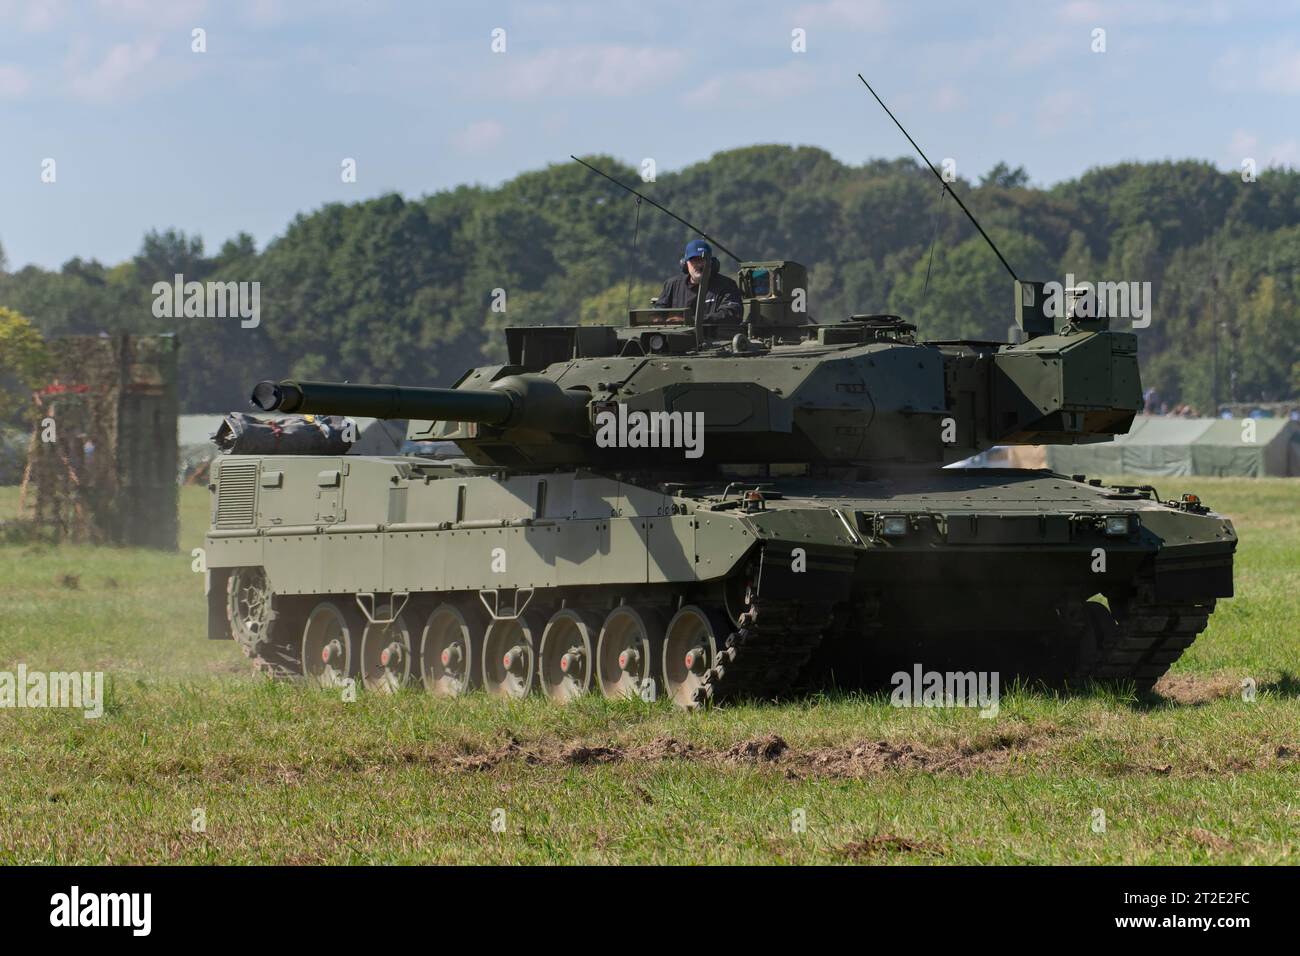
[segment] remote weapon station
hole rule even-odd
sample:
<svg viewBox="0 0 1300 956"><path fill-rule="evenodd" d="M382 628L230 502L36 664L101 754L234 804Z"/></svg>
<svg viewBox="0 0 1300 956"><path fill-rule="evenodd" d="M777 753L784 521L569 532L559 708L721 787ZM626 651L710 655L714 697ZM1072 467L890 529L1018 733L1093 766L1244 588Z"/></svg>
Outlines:
<svg viewBox="0 0 1300 956"><path fill-rule="evenodd" d="M998 252L1011 278L1020 342L924 341L896 315L866 314L818 324L805 311L806 269L794 261L737 262L744 314L727 325L709 321L700 295L694 310L631 309L626 326L522 326L506 330L507 363L470 370L450 389L269 380L256 385L251 402L265 412L409 419L409 440L454 442L463 458L294 454L224 455L211 471L212 523L205 541L210 637L235 639L264 670L328 681L356 678L373 690L418 685L434 694L542 695L561 701L585 694L671 698L687 708L736 697L780 697L814 682L883 687L897 669L994 670L1062 683L1120 679L1147 690L1206 626L1218 598L1231 596L1235 530L1192 495L1163 501L1152 487L1115 487L1043 470L943 468L998 445L1105 441L1126 431L1142 404L1134 333L1053 305L1042 283L1021 281ZM618 184L707 238L712 238L630 187Z"/></svg>

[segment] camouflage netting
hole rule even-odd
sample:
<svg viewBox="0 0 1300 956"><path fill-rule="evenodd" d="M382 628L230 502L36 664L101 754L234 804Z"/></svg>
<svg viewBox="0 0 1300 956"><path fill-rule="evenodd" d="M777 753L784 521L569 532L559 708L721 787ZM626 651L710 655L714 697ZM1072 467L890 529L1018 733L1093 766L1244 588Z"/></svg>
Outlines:
<svg viewBox="0 0 1300 956"><path fill-rule="evenodd" d="M61 539L175 549L178 535L176 346L172 336L68 336L49 341L52 381L32 397L39 406L39 421L31 441L22 495L35 494L35 520Z"/></svg>
<svg viewBox="0 0 1300 956"><path fill-rule="evenodd" d="M223 452L229 454L304 454L333 455L347 454L359 431L356 422L343 416L286 416L264 419L243 413L233 412L226 415L212 439L214 444Z"/></svg>

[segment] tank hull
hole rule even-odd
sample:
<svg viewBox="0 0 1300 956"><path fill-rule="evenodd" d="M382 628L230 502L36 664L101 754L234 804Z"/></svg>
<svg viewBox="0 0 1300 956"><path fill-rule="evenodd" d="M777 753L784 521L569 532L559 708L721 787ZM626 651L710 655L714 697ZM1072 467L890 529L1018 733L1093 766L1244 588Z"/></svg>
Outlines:
<svg viewBox="0 0 1300 956"><path fill-rule="evenodd" d="M1095 486L1043 471L901 468L851 476L717 479L663 486L651 476L584 471L526 474L405 458L226 456L215 469L212 529L205 542L211 637L237 637L249 653L280 674L304 670L304 623L324 602L344 606L354 632L390 634L395 616L415 634L439 608L450 607L486 635L473 650L488 684L513 696L544 686L544 631L561 610L572 609L591 624L590 648L574 637L583 627L566 620L564 633L587 666L585 691L597 690L600 635L626 632L640 669L616 693L669 692L680 703L695 706L733 697L783 697L810 685L882 687L901 669L975 670L1062 682L1117 678L1148 688L1203 628L1216 599L1232 595L1232 522L1192 503L1161 503L1149 492ZM241 599L257 575L268 614L260 626L241 626ZM503 678L492 650L522 649L535 674ZM414 682L434 664L407 659L398 676ZM414 636L396 652L418 658Z"/></svg>

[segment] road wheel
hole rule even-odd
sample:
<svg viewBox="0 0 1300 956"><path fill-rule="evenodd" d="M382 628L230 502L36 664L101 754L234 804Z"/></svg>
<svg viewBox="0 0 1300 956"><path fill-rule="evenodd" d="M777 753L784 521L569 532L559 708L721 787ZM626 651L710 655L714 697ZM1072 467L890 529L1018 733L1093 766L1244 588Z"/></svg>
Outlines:
<svg viewBox="0 0 1300 956"><path fill-rule="evenodd" d="M414 662L415 647L411 629L407 619L409 613L405 610L389 623L367 622L363 631L360 655L360 671L366 689L383 693L391 693L406 685L418 671ZM382 620L391 616L392 604L384 603L375 607L374 616Z"/></svg>
<svg viewBox="0 0 1300 956"><path fill-rule="evenodd" d="M536 650L540 641L541 629L533 615L526 614L512 619L496 619L488 627L483 641L482 664L483 686L489 695L510 698L524 698L532 691L536 670Z"/></svg>
<svg viewBox="0 0 1300 956"><path fill-rule="evenodd" d="M453 697L460 696L478 687L480 682L480 650L484 629L483 613L450 603L442 603L431 612L422 631L419 657L422 683L428 692L440 697Z"/></svg>
<svg viewBox="0 0 1300 956"><path fill-rule="evenodd" d="M718 646L725 641L728 631L723 616L692 605L684 607L676 613L667 626L663 646L662 662L665 692L676 705L686 708L695 706L695 691L703 685L705 672L716 663Z"/></svg>
<svg viewBox="0 0 1300 956"><path fill-rule="evenodd" d="M597 682L602 695L608 698L640 698L653 701L662 688L661 661L663 634L662 618L655 612L628 605L619 605L606 617L598 638L597 657Z"/></svg>
<svg viewBox="0 0 1300 956"><path fill-rule="evenodd" d="M346 678L356 677L357 654L362 628L361 614L356 610L336 601L321 601L309 613L304 627L301 648L302 669L305 677L324 686L340 686Z"/></svg>
<svg viewBox="0 0 1300 956"><path fill-rule="evenodd" d="M561 610L551 617L542 635L538 656L538 680L542 693L549 698L558 702L567 702L590 692L593 676L596 646L599 632L597 621L585 612L570 608Z"/></svg>

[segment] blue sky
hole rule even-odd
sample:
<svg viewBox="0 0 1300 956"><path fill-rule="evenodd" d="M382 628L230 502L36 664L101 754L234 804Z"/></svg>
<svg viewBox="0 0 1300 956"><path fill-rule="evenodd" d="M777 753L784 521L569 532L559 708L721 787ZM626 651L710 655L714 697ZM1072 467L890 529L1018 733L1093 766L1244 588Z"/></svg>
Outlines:
<svg viewBox="0 0 1300 956"><path fill-rule="evenodd" d="M0 239L12 270L32 262L52 269L75 255L114 263L134 254L146 229L174 227L203 236L210 251L241 230L253 233L260 249L298 213L331 201L353 201L396 190L413 197L467 182L493 184L575 153L605 152L635 164L653 156L660 170L676 170L721 150L765 141L820 146L847 163L908 154L908 148L854 76L863 71L935 161L952 156L961 175L975 178L1000 159L1025 166L1039 185L1075 176L1090 167L1128 159L1201 158L1235 170L1246 156L1260 165L1300 165L1300 2L1091 2L924 3L901 0L651 3L644 0L561 3L236 0L0 0ZM343 159L357 160L357 182L341 182ZM207 52L191 51L193 29L206 30ZM41 182L42 161L55 159L56 182ZM492 33L504 29L506 52L492 52ZM791 49L795 29L805 31L806 52ZM1097 29L1105 30L1105 53L1092 52Z"/></svg>

